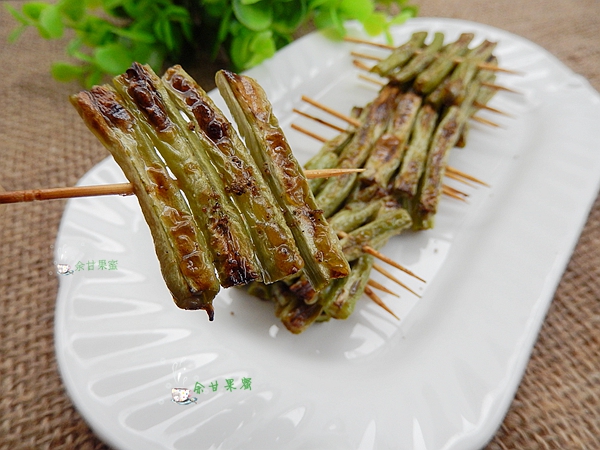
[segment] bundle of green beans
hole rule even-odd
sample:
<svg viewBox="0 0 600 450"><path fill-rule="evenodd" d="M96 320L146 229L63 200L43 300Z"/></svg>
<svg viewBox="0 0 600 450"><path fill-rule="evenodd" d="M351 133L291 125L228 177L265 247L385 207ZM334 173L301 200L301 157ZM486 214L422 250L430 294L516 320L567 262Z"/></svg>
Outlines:
<svg viewBox="0 0 600 450"><path fill-rule="evenodd" d="M169 69L161 80L150 67L134 63L125 73L113 78L113 86L98 86L73 96L71 100L86 124L112 154L133 187L154 240L156 252L166 284L178 306L185 309L205 309L212 321L214 313L212 301L221 287L241 286L253 282L271 283L303 273L316 292L326 287L335 279L346 277L351 271L339 241L318 207L302 170L293 156L273 114L265 94L255 81L246 77L223 72L217 75L217 81L227 78L253 90L249 95L225 94L245 132L249 148L244 145L232 125L201 88L178 66ZM248 117L239 117L238 110L249 110Z"/></svg>
<svg viewBox="0 0 600 450"><path fill-rule="evenodd" d="M434 219L442 192L442 183L450 150L456 145L465 145L469 118L491 99L496 91L481 84L494 82L494 72L480 69L478 63L498 64L492 53L496 43L485 41L473 48L468 48L474 37L471 33L462 34L455 42L444 44L444 34L435 33L430 44L426 45L427 32L417 32L404 44L393 50L389 57L373 67L372 72L390 79L376 98L362 109L359 127L352 126L323 145L320 151L306 164L305 168L364 167L364 173L315 183L311 187L332 228L344 234L341 243L351 268L350 276L335 280L319 292L314 291L302 276L286 280L267 287L259 283L251 283L250 293L265 299L271 298L276 303L276 314L291 332L300 333L316 321L347 318L353 312L357 299L363 295L373 264L373 256L364 252L365 245L379 250L391 237L408 229L421 230L433 227Z"/></svg>

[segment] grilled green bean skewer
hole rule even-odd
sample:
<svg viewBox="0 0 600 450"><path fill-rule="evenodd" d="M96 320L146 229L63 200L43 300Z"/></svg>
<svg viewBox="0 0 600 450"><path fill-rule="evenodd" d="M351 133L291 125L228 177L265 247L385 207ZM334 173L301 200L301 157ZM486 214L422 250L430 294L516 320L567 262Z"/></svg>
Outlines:
<svg viewBox="0 0 600 450"><path fill-rule="evenodd" d="M115 78L112 82L127 104L132 105L131 110L151 137L156 147L177 179L180 187L189 200L191 209L198 223L203 225L202 230L211 251L220 282L223 287L235 286L262 279L262 270L253 248L252 242L239 213L232 204L215 169L210 160L204 152L194 152L188 140L175 120L175 115L180 117L179 112L169 108L170 100L168 95L161 95L158 91L158 86L162 81L147 67L134 63L126 73Z"/></svg>
<svg viewBox="0 0 600 450"><path fill-rule="evenodd" d="M164 281L178 307L185 309L205 309L211 321L214 316L212 301L220 289L204 238L175 182L169 175L165 165L156 153L151 139L114 90L108 86L98 86L69 98L86 124L110 152L132 184L143 214L150 228Z"/></svg>
<svg viewBox="0 0 600 450"><path fill-rule="evenodd" d="M390 55L376 64L370 71L384 77L388 76L393 71L398 70L404 66L414 55L417 50L421 49L427 36L427 32L414 32L409 41L402 45L394 49Z"/></svg>
<svg viewBox="0 0 600 450"><path fill-rule="evenodd" d="M174 66L166 71L163 77L164 88L179 110L187 115L187 122L179 115L174 117L190 141L198 151L204 152L216 168L226 191L240 212L251 237L257 256L263 269L262 278L265 283L271 283L296 273L302 268L303 264L292 234L266 182L248 150L241 141L230 123L210 98L180 66Z"/></svg>
<svg viewBox="0 0 600 450"><path fill-rule="evenodd" d="M363 116L362 123L353 136L352 140L341 153L339 167L346 168L361 167L367 158L374 144L381 136L387 127L391 111L395 109L399 87L395 84L388 84L382 88L379 95L367 108ZM316 202L323 211L326 217L333 215L344 202L351 191L357 178L357 174L350 174L328 179L316 197Z"/></svg>
<svg viewBox="0 0 600 450"><path fill-rule="evenodd" d="M468 46L474 37L473 33L464 33L459 36L457 41L449 44L438 54L436 59L424 70L418 75L414 82L413 86L416 91L423 94L427 94L433 91L446 77L456 65L455 59L461 56L468 51Z"/></svg>
<svg viewBox="0 0 600 450"><path fill-rule="evenodd" d="M413 125L422 102L422 98L414 93L409 92L399 96L397 105L390 123L389 130L380 137L375 144L364 166L365 170L359 177L359 181L367 185L375 184L381 187L386 187L390 179L399 166L403 158Z"/></svg>
<svg viewBox="0 0 600 450"><path fill-rule="evenodd" d="M241 133L244 137L255 161L261 167L270 187L283 211L286 222L291 229L305 264L304 271L316 291L323 289L333 279L344 277L349 273L349 266L344 256L337 237L327 222L322 210L318 206L300 166L294 156L274 114L264 91L253 79L226 71L219 71L216 77L216 83L238 125Z"/></svg>
<svg viewBox="0 0 600 450"><path fill-rule="evenodd" d="M441 48L442 48L444 40L444 34L437 32L434 35L433 41L420 53L413 58L398 71L389 73L389 76L400 83L404 83L413 79L421 73L435 61Z"/></svg>

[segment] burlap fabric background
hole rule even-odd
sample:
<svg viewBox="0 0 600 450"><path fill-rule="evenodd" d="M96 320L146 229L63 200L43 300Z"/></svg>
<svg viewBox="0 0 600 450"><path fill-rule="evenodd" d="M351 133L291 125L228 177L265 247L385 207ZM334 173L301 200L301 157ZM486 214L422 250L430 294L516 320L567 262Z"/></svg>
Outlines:
<svg viewBox="0 0 600 450"><path fill-rule="evenodd" d="M106 448L91 431L65 394L58 374L53 347L53 319L57 280L53 272L53 244L65 201L56 201L0 206L0 386L0 448ZM489 449L578 448L599 449L600 443L600 204L597 200L567 270L564 274L515 399L501 427L489 445ZM44 42L30 29L15 46L5 42L13 23L4 9L0 8L0 184L7 190L73 185L88 170L108 154L86 129L66 99L79 86L55 83L48 74L49 62L62 57L62 44ZM596 89L600 91L600 2L596 0L504 0L488 1L414 0L421 8L420 15L460 18L485 23L516 33L546 48L575 71L587 77ZM212 67L196 74L206 88L212 87Z"/></svg>

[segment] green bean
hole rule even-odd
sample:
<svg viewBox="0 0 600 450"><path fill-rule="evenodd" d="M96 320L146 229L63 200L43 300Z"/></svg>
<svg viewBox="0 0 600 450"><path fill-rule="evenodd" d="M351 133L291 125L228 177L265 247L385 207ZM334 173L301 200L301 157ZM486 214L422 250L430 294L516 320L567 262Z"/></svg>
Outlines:
<svg viewBox="0 0 600 450"><path fill-rule="evenodd" d="M393 50L389 56L381 61L372 68L370 71L384 77L389 75L393 71L403 67L414 55L416 51L422 47L427 36L427 32L414 32L409 41Z"/></svg>
<svg viewBox="0 0 600 450"><path fill-rule="evenodd" d="M468 119L471 107L479 91L480 82L476 80L469 85L466 96L461 106L450 106L437 128L432 139L422 183L418 208L416 212L419 217L415 222L417 226L425 229L433 227L433 221L442 191L442 183L450 150L456 145L464 125Z"/></svg>
<svg viewBox="0 0 600 450"><path fill-rule="evenodd" d="M163 97L168 96L177 109L171 116L198 152L204 153L216 169L225 191L229 196L239 212L252 240L257 257L263 269L262 278L265 283L271 283L296 273L302 268L303 262L295 243L294 238L268 186L248 149L244 146L230 123L210 98L180 66L175 66L167 70L163 78L164 83L159 90ZM179 113L179 110L187 115L185 120Z"/></svg>
<svg viewBox="0 0 600 450"><path fill-rule="evenodd" d="M329 219L330 225L337 231L349 232L364 224L366 222L373 218L379 210L382 204L382 200L376 200L374 201L361 201L351 202Z"/></svg>
<svg viewBox="0 0 600 450"><path fill-rule="evenodd" d="M439 50L443 47L444 36L442 33L436 32L434 35L433 41L420 53L413 58L403 67L399 71L389 74L393 79L401 83L408 82L417 76L422 72L436 60Z"/></svg>
<svg viewBox="0 0 600 450"><path fill-rule="evenodd" d="M188 199L192 211L198 223L202 225L202 230L213 256L213 260L222 286L227 287L243 284L262 279L262 269L257 259L251 239L240 215L225 192L219 176L205 153L193 151L188 140L174 120L175 114L180 117L178 112L169 112L169 97L160 94L157 89L160 79L148 68L135 63L126 73L113 79L113 83L127 104L132 105L132 112L151 137L155 146L177 179L180 187Z"/></svg>
<svg viewBox="0 0 600 450"><path fill-rule="evenodd" d="M429 144L437 122L438 114L431 105L424 105L420 110L415 121L409 146L402 163L399 173L397 174L393 184L393 192L401 197L410 199L416 195L420 179L425 166Z"/></svg>
<svg viewBox="0 0 600 450"><path fill-rule="evenodd" d="M480 63L486 61L491 55L496 45L497 44L486 40L476 47L470 50L449 76L441 83L437 87L434 91L429 94L427 101L438 106L443 104L448 105L454 104L460 105L464 99L466 92L466 88L479 71L478 67Z"/></svg>
<svg viewBox="0 0 600 450"><path fill-rule="evenodd" d="M418 75L413 85L414 89L421 94L427 94L433 91L446 77L456 65L455 59L463 55L468 49L468 45L475 36L471 33L462 33L458 40L447 45L439 54L436 60Z"/></svg>
<svg viewBox="0 0 600 450"><path fill-rule="evenodd" d="M219 71L216 77L216 83L231 112L235 118L241 133L244 137L254 159L263 172L293 234L305 264L304 271L316 291L322 290L333 279L347 276L349 272L349 266L343 254L338 238L327 222L323 212L318 206L300 166L296 160L274 114L264 91L253 79L226 71Z"/></svg>
<svg viewBox="0 0 600 450"><path fill-rule="evenodd" d="M400 233L410 227L412 223L411 217L405 209L399 207L352 231L340 241L347 259L350 262L360 257L364 252L363 247L367 245L375 248L379 246L382 241L386 241L391 237Z"/></svg>
<svg viewBox="0 0 600 450"><path fill-rule="evenodd" d="M357 301L363 294L369 279L371 270L374 262L374 257L368 254L363 254L351 264L351 273L335 290L329 298L329 302L325 305L324 310L329 317L342 320L346 319L353 313Z"/></svg>
<svg viewBox="0 0 600 450"><path fill-rule="evenodd" d="M422 101L421 97L413 93L405 93L400 96L398 100L398 104L393 114L388 131L379 138L373 148L364 166L365 171L359 175L359 180L365 185L376 184L382 187L386 187L390 179L397 169L402 161L415 119L419 110Z"/></svg>
<svg viewBox="0 0 600 450"><path fill-rule="evenodd" d="M339 168L354 168L361 167L367 158L374 144L385 131L388 125L390 114L395 107L399 90L398 86L394 84L387 84L380 92L377 98L368 106L366 111L363 115L364 118L349 144L345 147L340 156ZM356 173L330 178L326 181L316 198L317 203L324 212L326 218L332 216L345 200L352 190L357 177Z"/></svg>
<svg viewBox="0 0 600 450"><path fill-rule="evenodd" d="M464 100L466 93L467 87L477 74L479 70L478 65L485 61L491 56L496 44L487 40L468 52L464 59L455 69L449 77L449 81L444 88L445 92L443 96L446 104L453 104L460 105Z"/></svg>
<svg viewBox="0 0 600 450"><path fill-rule="evenodd" d="M273 286L279 297L284 299L285 305L281 301L276 307L276 315L288 330L295 334L299 334L310 326L314 322L320 318L325 306L333 300L333 296L336 292L338 287L344 283L346 278L334 280L318 293L319 300L311 304L305 303L302 299L297 297L286 287L285 283L280 282Z"/></svg>
<svg viewBox="0 0 600 450"><path fill-rule="evenodd" d="M86 124L110 152L132 184L143 214L149 226L153 239L163 278L178 307L185 309L205 309L211 321L214 316L212 301L220 289L204 238L187 205L176 182L169 176L167 168L155 151L152 140L115 91L110 86L97 86L90 90L74 95L70 99Z"/></svg>

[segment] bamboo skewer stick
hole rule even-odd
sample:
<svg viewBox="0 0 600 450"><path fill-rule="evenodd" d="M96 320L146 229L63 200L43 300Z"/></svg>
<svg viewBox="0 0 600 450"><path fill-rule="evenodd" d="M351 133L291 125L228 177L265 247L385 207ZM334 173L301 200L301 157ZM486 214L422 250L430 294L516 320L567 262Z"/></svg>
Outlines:
<svg viewBox="0 0 600 450"><path fill-rule="evenodd" d="M502 126L494 122L484 118L477 116L472 115L470 118L472 120L479 123L497 128L502 128Z"/></svg>
<svg viewBox="0 0 600 450"><path fill-rule="evenodd" d="M24 190L8 192L0 192L0 204L27 202L42 200L60 199L84 197L111 195L117 195L126 196L134 194L133 187L130 183L120 183L118 184L113 184L90 186L81 186L57 188ZM333 176L339 176L350 173L356 173L363 172L365 169L318 169L316 170L306 170L304 173L307 179L326 178Z"/></svg>
<svg viewBox="0 0 600 450"><path fill-rule="evenodd" d="M468 184L465 180L473 181L473 182L489 187L488 184L476 178L457 169L447 166L446 170L449 177L461 182ZM309 130L305 128L298 125L292 123L291 128L296 130L309 136L323 143L327 142L328 139ZM335 126L319 118L320 123L326 125L330 125ZM467 194L459 191L461 195L467 196ZM305 115L306 117L310 117L309 115Z"/></svg>
<svg viewBox="0 0 600 450"><path fill-rule="evenodd" d="M344 40L355 43L365 44L388 50L396 49L393 45L373 42L363 39L351 37L345 37ZM478 68L482 70L487 70L517 75L523 75L522 73L514 70L503 68L485 63L479 63ZM350 52L354 56L361 57L366 59L377 60L381 60L382 58L357 52ZM457 57L452 60L457 64L465 60L463 58ZM423 50L416 50L414 54L419 54Z"/></svg>
<svg viewBox="0 0 600 450"><path fill-rule="evenodd" d="M370 286L381 291L389 294L399 298L400 296L383 285L376 281L372 279L369 279L367 283Z"/></svg>
<svg viewBox="0 0 600 450"><path fill-rule="evenodd" d="M488 87L492 89L499 90L516 94L523 95L522 93L513 89L500 85L492 83L482 82L481 85ZM353 60L353 65L359 69L370 72L371 67L358 60Z"/></svg>
<svg viewBox="0 0 600 450"><path fill-rule="evenodd" d="M363 252L369 254L382 261L387 263L392 266L421 281L426 283L426 281L409 270L400 264L394 261L382 253L367 245L363 245L362 248ZM341 231L337 231L338 237L343 238L347 237L349 235L345 232Z"/></svg>
<svg viewBox="0 0 600 450"><path fill-rule="evenodd" d="M401 265L385 255L369 246L364 245L363 248L363 252L370 254L380 260L400 270L422 282L426 284L426 281L406 268Z"/></svg>
<svg viewBox="0 0 600 450"><path fill-rule="evenodd" d="M468 197L468 194L451 187L447 185L443 185L442 187L443 193L444 194L458 200L466 202L466 197Z"/></svg>
<svg viewBox="0 0 600 450"><path fill-rule="evenodd" d="M341 133L345 131L344 128L338 126L324 120L320 118L294 108L292 111L304 117L308 118L321 124L329 127Z"/></svg>
<svg viewBox="0 0 600 450"><path fill-rule="evenodd" d="M374 302L379 306L389 313L395 318L400 321L400 318L382 301L380 297L378 297L367 285L364 290L364 293Z"/></svg>
<svg viewBox="0 0 600 450"><path fill-rule="evenodd" d="M361 125L360 121L351 117L341 113L318 102L304 95L300 98L304 101L318 108L331 114L332 115L341 119L348 123L357 127Z"/></svg>
<svg viewBox="0 0 600 450"><path fill-rule="evenodd" d="M374 263L373 265L373 269L377 271L387 278L410 292L419 298L421 298L421 296L410 288L405 284L384 268L378 264Z"/></svg>
<svg viewBox="0 0 600 450"><path fill-rule="evenodd" d="M293 123L292 122L291 127L291 128L317 140L323 143L327 142L328 139L313 132L305 128L300 126Z"/></svg>
<svg viewBox="0 0 600 450"><path fill-rule="evenodd" d="M475 101L473 104L474 107L485 110L495 113L507 116L508 117L515 117L510 114L504 111L497 109L486 104L483 104L479 102Z"/></svg>
<svg viewBox="0 0 600 450"><path fill-rule="evenodd" d="M470 181L480 184L487 187L490 187L490 185L475 177L450 166L446 166L446 171Z"/></svg>

